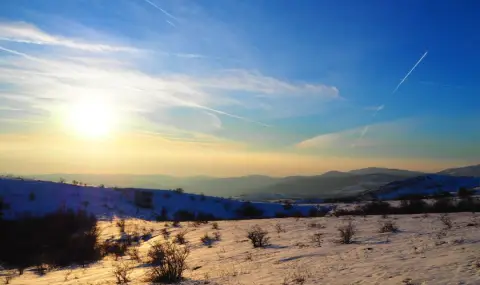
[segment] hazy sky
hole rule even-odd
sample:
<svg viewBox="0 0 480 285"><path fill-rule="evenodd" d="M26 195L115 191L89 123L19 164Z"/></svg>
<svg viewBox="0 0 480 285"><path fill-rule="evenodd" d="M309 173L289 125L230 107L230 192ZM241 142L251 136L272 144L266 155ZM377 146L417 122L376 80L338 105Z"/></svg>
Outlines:
<svg viewBox="0 0 480 285"><path fill-rule="evenodd" d="M343 170L371 166L428 170L439 170L446 167L480 162L480 17L480 2L474 0L454 1L375 1L265 0L261 1L177 0L1 0L0 5L0 172L25 174L58 173L161 173L179 175L207 174L217 176L255 174L283 175L320 173L332 169Z"/></svg>

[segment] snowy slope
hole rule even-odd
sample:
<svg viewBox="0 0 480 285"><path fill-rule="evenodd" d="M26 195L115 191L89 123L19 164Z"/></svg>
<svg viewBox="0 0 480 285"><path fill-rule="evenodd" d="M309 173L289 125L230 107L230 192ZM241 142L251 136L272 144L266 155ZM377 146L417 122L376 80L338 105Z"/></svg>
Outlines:
<svg viewBox="0 0 480 285"><path fill-rule="evenodd" d="M81 209L105 219L116 216L133 217L149 220L153 219L160 214L163 207L167 210L168 218L173 219L173 214L179 210L185 210L195 213L211 214L220 219L231 219L238 218L236 211L247 203L242 201L194 194L178 193L168 190L153 190L129 188L125 189L119 189L79 186L68 184L33 180L0 178L0 196L5 203L9 205L9 209L4 210L4 218L11 219L27 214L34 215L43 215L61 208L77 210ZM263 211L263 217L273 217L277 213L291 213L300 212L306 216L312 208L312 205L295 205L288 211L284 210L283 205L278 203L255 202L251 204ZM134 192L143 190L151 191L153 195L153 209L138 208L134 203Z"/></svg>
<svg viewBox="0 0 480 285"><path fill-rule="evenodd" d="M476 165L469 166L456 168L445 169L437 174L456 176L469 176L480 177L480 164Z"/></svg>
<svg viewBox="0 0 480 285"><path fill-rule="evenodd" d="M457 177L453 176L432 174L433 175L424 175L400 181L392 182L369 194L374 194L377 198L385 200L388 199L394 199L406 195L418 194L419 195L429 195L441 192L456 192L463 187L470 189L480 186L480 177Z"/></svg>
<svg viewBox="0 0 480 285"><path fill-rule="evenodd" d="M185 272L185 281L178 285L277 285L281 284L296 285L330 284L335 285L397 285L404 284L447 285L480 285L480 245L480 232L478 227L467 226L474 219L480 221L480 217L467 213L449 214L454 226L451 230L445 231L439 214L421 215L403 215L390 217L401 230L396 233L378 233L379 223L386 220L379 216L352 217L357 233L354 238L355 243L348 245L337 244L338 234L337 227L345 224L341 219L334 217L291 219L268 219L218 222L221 240L208 247L201 244L200 239L205 233L213 234L212 225L207 224L194 227L188 223L181 223L179 228L167 227L162 223L133 220L127 220L126 228L153 228L153 236L151 240L137 246L142 262L133 261L135 266L131 275L130 285L152 284L143 280L149 267L145 263L152 242L164 242L161 231L166 228L173 236L179 232L187 230L186 238L192 251L186 260L188 268ZM131 261L130 257L126 256L116 261L110 256L85 268L77 267L55 269L42 276L36 275L30 268L21 276L17 276L9 283L13 285L112 285L116 284L112 266L121 261ZM247 229L256 224L270 232L272 246L254 249L249 242L245 242ZM102 221L99 226L106 239L112 235L119 236L118 227L108 221ZM322 241L321 246L312 241L312 235L321 233ZM277 234L276 229L278 223L285 231Z"/></svg>

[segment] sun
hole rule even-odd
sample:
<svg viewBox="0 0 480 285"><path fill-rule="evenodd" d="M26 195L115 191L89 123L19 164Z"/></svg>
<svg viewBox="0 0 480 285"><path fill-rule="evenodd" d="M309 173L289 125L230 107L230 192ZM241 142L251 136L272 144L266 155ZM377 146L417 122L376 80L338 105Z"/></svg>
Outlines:
<svg viewBox="0 0 480 285"><path fill-rule="evenodd" d="M77 102L71 107L68 113L68 119L67 126L73 130L78 136L85 138L102 138L108 136L113 130L116 120L112 108L104 102L96 100Z"/></svg>

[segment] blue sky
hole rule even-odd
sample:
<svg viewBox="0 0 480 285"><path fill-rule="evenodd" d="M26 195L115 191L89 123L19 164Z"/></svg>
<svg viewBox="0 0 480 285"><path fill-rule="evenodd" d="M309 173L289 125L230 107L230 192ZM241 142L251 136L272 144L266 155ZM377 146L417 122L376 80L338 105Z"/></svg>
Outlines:
<svg viewBox="0 0 480 285"><path fill-rule="evenodd" d="M453 165L476 163L480 160L479 103L480 51L480 20L476 14L480 7L479 1L255 1L85 0L53 1L5 0L0 2L0 134L0 158L9 164L0 165L0 171L33 172L87 169L92 172L132 172L130 165L142 159L150 159L142 171L152 173L235 175L253 172L271 174L316 173L328 170L372 166L401 167L428 170ZM100 166L92 160L86 161L79 148L102 148L121 151L124 155L96 157L110 162ZM108 130L108 138L86 140L83 132L96 128L98 132ZM37 169L44 159L59 154L61 158L53 160L49 169ZM154 162L168 154L170 160L183 161L163 167ZM393 91L426 51L429 52L397 90ZM246 156L253 166L247 171L241 162ZM199 157L198 167L188 166L191 157ZM145 150L151 154L151 158L140 155ZM140 136L133 142L128 141L134 136ZM71 120L74 112L81 114Z"/></svg>

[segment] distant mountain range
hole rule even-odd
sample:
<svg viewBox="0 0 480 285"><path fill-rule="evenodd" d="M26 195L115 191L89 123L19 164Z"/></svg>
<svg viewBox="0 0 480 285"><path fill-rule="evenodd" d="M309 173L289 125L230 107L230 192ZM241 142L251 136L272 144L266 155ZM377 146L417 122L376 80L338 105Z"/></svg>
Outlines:
<svg viewBox="0 0 480 285"><path fill-rule="evenodd" d="M165 175L108 175L86 174L62 174L34 175L36 179L56 181L62 178L68 181L76 180L91 185L99 185L125 187L133 187L157 189L165 189L182 188L187 192L226 197L243 197L247 199L258 199L265 200L287 198L326 198L351 196L378 189L382 186L393 182L405 180L429 174L427 173L396 169L371 167L346 172L336 171L330 171L320 175L307 176L272 177L260 175L255 175L239 177L217 178L204 176L188 177L176 177ZM436 173L437 175L480 177L480 165L447 169Z"/></svg>

